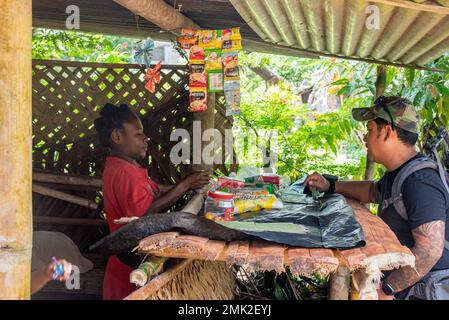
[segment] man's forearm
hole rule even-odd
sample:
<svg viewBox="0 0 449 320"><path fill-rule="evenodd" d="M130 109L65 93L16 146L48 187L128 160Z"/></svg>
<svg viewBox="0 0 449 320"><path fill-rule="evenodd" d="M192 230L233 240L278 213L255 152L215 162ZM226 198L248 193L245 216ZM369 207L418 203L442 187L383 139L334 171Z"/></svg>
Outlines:
<svg viewBox="0 0 449 320"><path fill-rule="evenodd" d="M386 280L393 288L397 292L404 290L417 282L428 273L440 258L444 250L445 230L445 223L442 221L434 221L422 225L411 231L415 242L415 246L411 250L415 257L415 269L408 267L404 267L394 271L388 276Z"/></svg>
<svg viewBox="0 0 449 320"><path fill-rule="evenodd" d="M335 185L335 192L342 194L346 197L354 199L364 203L371 203L375 202L375 185L373 181L337 181Z"/></svg>

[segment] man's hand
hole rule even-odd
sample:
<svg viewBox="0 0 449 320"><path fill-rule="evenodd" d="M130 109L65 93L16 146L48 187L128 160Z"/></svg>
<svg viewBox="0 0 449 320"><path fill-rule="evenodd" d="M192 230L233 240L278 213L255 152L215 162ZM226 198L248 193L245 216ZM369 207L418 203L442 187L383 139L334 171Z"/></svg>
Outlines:
<svg viewBox="0 0 449 320"><path fill-rule="evenodd" d="M318 189L318 191L322 192L326 192L330 189L330 184L328 180L323 177L323 176L316 172L314 174L308 175L306 179L305 178L304 186L309 188L312 192L314 189Z"/></svg>
<svg viewBox="0 0 449 320"><path fill-rule="evenodd" d="M199 173L194 173L190 175L184 179L184 182L189 189L197 189L202 187L208 184L210 180L210 174L206 172L197 172Z"/></svg>

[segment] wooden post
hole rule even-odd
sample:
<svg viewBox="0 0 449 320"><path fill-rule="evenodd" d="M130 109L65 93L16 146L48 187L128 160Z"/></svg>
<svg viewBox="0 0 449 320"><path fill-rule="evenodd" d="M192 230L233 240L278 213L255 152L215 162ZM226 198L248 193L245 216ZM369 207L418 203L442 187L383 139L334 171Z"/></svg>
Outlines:
<svg viewBox="0 0 449 320"><path fill-rule="evenodd" d="M31 99L32 61L31 57L32 43L32 0L0 0L0 99L0 197L1 201L0 210L0 299L30 299L30 284L32 236L32 173L31 164L32 158Z"/></svg>
<svg viewBox="0 0 449 320"><path fill-rule="evenodd" d="M202 138L203 134L206 130L215 128L215 106L216 98L215 93L208 93L208 109L204 112L196 112L194 115L194 121L200 121L201 125L201 135L200 139ZM202 156L204 148L211 143L214 143L214 137L209 141L204 142L201 140L201 151L193 149L193 152L201 152L201 164L192 164L192 171L196 172L201 171L206 171L212 174L213 170L213 164L206 164ZM213 161L214 154L212 154L212 159L208 159ZM193 136L193 139L198 139L198 137Z"/></svg>
<svg viewBox="0 0 449 320"><path fill-rule="evenodd" d="M340 264L338 268L335 273L330 276L329 289L329 300L348 300L349 298L350 276L350 272L349 268L345 265Z"/></svg>
<svg viewBox="0 0 449 320"><path fill-rule="evenodd" d="M379 65L377 69L376 90L376 98L383 94L385 90L386 84L386 76L387 66L385 65ZM366 163L364 180L373 180L374 176L375 165L374 161L370 160L367 155L367 159Z"/></svg>

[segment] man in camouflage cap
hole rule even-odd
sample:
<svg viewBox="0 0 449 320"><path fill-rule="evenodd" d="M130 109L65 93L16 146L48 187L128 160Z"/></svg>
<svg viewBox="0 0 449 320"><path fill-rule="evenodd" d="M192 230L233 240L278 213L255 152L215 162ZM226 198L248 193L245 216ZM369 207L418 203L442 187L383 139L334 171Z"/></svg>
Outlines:
<svg viewBox="0 0 449 320"><path fill-rule="evenodd" d="M402 244L410 248L415 256L416 269L405 267L389 272L384 279L378 293L380 299L414 299L412 293L416 293L418 287L426 285L433 274L442 270L447 273L449 279L449 250L445 249L445 239L449 239L449 227L446 231L445 225L449 223L449 195L438 172L434 169L426 168L416 171L407 176L401 188L401 196L407 215L405 219L396 211L396 207L383 200L393 199L392 190L394 179L404 168L409 168L419 162L426 161L425 156L417 152L415 146L418 139L418 126L419 120L416 110L407 99L395 96L389 97L382 96L375 100L374 106L367 108L357 108L352 110L352 115L355 120L367 122L368 131L364 138L367 149L368 158L380 164L384 165L388 172L378 181L331 181L316 172L306 178L304 185L310 189L317 189L322 192L337 192L347 197L366 203L379 203L379 216L391 229ZM420 299L436 299L441 297L434 295ZM449 282L444 289L449 291Z"/></svg>
<svg viewBox="0 0 449 320"><path fill-rule="evenodd" d="M375 102L374 106L370 108L356 108L352 110L353 118L358 121L369 121L378 118L382 119L398 128L417 134L419 133L418 129L419 119L415 107L406 99L398 97L388 97L380 96Z"/></svg>

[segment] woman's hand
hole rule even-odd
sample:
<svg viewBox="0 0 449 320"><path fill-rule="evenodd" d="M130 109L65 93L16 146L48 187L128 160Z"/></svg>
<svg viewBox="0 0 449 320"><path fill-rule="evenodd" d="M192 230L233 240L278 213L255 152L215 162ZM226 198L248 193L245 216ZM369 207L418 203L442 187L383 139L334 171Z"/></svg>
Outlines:
<svg viewBox="0 0 449 320"><path fill-rule="evenodd" d="M184 181L185 182L189 189L197 189L202 187L208 184L211 178L209 173L205 172L198 172L190 175L185 178Z"/></svg>
<svg viewBox="0 0 449 320"><path fill-rule="evenodd" d="M308 186L311 191L315 190L313 189L318 189L318 191L322 192L326 192L330 189L330 184L328 180L318 173L314 172L313 174L307 176L304 182L304 187Z"/></svg>
<svg viewBox="0 0 449 320"><path fill-rule="evenodd" d="M61 276L57 276L55 280L62 282L67 280L69 277L71 273L72 269L72 265L64 259L59 260L59 261L63 266L64 270L64 274ZM45 269L45 276L46 276L48 280L53 280L53 275L56 270L57 266L57 263L53 262L51 262Z"/></svg>

